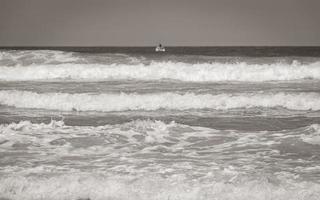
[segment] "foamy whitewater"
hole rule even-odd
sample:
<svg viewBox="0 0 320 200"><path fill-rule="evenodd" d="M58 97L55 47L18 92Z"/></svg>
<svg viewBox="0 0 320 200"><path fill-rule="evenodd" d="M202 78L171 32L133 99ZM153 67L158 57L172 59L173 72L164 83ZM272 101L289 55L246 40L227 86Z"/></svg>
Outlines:
<svg viewBox="0 0 320 200"><path fill-rule="evenodd" d="M81 53L43 50L0 50L0 200L7 200L148 200L249 200L320 200L320 58L302 57L263 57L259 58L241 57L224 57L164 54Z"/></svg>

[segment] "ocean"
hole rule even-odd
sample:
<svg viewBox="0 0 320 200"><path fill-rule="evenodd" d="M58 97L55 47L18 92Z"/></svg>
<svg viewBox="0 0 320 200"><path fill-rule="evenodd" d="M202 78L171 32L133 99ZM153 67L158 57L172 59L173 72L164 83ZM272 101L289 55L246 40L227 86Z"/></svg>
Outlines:
<svg viewBox="0 0 320 200"><path fill-rule="evenodd" d="M202 200L320 200L320 47L168 47L166 53L155 53L151 47L50 47L35 48L9 47L0 49L0 200Z"/></svg>

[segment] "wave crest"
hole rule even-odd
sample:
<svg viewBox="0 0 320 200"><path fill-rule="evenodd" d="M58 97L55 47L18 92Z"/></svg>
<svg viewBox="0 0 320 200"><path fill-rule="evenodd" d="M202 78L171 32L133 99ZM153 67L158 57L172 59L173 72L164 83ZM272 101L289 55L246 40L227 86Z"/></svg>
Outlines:
<svg viewBox="0 0 320 200"><path fill-rule="evenodd" d="M0 104L22 108L34 108L67 111L100 111L104 112L117 111L140 110L145 110L149 111L162 109L173 110L206 109L225 110L239 108L264 107L282 107L293 110L320 110L320 94L316 93L285 93L281 92L272 94L258 93L224 94L216 94L218 95L188 93L182 94L166 92L168 93L132 94L123 93L117 94L91 94L83 93L79 94L59 93L38 93L26 91L5 90L0 92Z"/></svg>
<svg viewBox="0 0 320 200"><path fill-rule="evenodd" d="M296 62L292 64L279 63L271 64L248 64L244 62L238 63L204 63L194 64L178 62L152 62L148 64L88 64L65 63L54 65L50 64L7 67L9 66L0 66L0 81L19 81L42 80L52 80L56 79L61 80L124 80L128 79L141 80L157 80L168 79L181 81L200 82L233 81L259 82L276 80L277 81L285 81L307 79L320 79L320 62L316 62L308 64L300 64Z"/></svg>

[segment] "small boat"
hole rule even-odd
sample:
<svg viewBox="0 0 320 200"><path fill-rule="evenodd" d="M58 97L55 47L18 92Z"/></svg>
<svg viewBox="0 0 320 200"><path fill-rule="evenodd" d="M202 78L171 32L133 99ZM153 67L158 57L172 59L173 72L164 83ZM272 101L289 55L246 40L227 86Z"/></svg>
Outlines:
<svg viewBox="0 0 320 200"><path fill-rule="evenodd" d="M165 50L166 52L165 47L163 47L160 43L155 49L156 52L165 52Z"/></svg>

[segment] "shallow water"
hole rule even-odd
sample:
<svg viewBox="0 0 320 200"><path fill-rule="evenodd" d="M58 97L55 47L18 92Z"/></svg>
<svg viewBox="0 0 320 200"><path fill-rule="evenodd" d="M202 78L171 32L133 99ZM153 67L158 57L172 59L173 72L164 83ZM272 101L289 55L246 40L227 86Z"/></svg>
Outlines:
<svg viewBox="0 0 320 200"><path fill-rule="evenodd" d="M55 51L0 51L0 197L10 199L195 199L320 199L320 59L315 57L255 57L221 57L194 55L174 55L166 54L160 56L145 54L78 53Z"/></svg>

